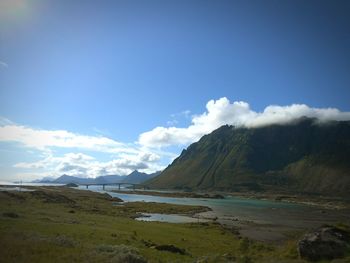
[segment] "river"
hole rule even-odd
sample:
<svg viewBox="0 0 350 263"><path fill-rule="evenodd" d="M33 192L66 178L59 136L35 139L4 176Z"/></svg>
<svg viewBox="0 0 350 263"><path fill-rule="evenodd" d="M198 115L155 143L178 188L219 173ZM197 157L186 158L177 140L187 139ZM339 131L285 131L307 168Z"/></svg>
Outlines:
<svg viewBox="0 0 350 263"><path fill-rule="evenodd" d="M331 210L314 206L276 201L249 199L231 196L228 196L223 199L182 198L163 197L144 195L127 194L127 190L123 193L116 193L108 191L108 187L105 191L99 186L90 186L89 190L100 192L106 192L112 196L120 198L126 202L133 202L137 201L167 203L186 205L194 205L207 206L213 210L195 215L201 219L205 219L214 220L228 227L235 227L243 235L255 239L265 241L278 242L286 238L290 234L319 226L323 224L332 224L340 222L350 223L350 211L346 210ZM183 223L195 221L185 217L168 215L162 216L156 214L144 220L152 220L176 223Z"/></svg>

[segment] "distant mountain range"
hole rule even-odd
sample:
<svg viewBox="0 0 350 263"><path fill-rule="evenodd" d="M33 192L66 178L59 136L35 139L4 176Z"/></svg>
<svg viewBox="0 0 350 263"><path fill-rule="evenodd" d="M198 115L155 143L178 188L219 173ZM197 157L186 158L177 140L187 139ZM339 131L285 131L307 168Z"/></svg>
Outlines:
<svg viewBox="0 0 350 263"><path fill-rule="evenodd" d="M139 184L156 176L160 174L160 172L156 172L151 174L143 173L136 170L129 174L125 176L115 175L111 175L101 176L94 178L82 178L73 176L65 175L65 174L56 179L51 177L46 177L40 180L31 181L34 183L49 183L66 184L70 183L81 184L87 184L118 183L132 183Z"/></svg>
<svg viewBox="0 0 350 263"><path fill-rule="evenodd" d="M283 125L273 125L257 128L236 128L232 126L223 126L208 135L204 136L197 142L192 144L159 175L146 183L152 188L220 190L231 191L264 191L301 193L350 196L350 121L336 121L325 123L318 123L316 119L302 118L292 123Z"/></svg>
<svg viewBox="0 0 350 263"><path fill-rule="evenodd" d="M150 174L139 172L136 170L134 171L124 178L122 182L127 183L132 183L139 184L151 179L157 176L161 173L160 171Z"/></svg>

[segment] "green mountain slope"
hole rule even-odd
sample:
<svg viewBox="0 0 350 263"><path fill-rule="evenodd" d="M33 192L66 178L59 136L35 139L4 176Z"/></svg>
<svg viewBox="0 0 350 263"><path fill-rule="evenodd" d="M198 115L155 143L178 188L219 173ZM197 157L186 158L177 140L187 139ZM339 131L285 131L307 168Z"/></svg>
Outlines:
<svg viewBox="0 0 350 263"><path fill-rule="evenodd" d="M295 192L349 195L350 189L350 122L332 122L325 124L319 124L313 119L303 118L295 122L287 125L274 125L258 128L235 128L231 126L223 126L208 135L202 137L198 142L191 145L170 165L158 176L148 182L151 187L160 188L200 189L215 190L254 190L291 191Z"/></svg>

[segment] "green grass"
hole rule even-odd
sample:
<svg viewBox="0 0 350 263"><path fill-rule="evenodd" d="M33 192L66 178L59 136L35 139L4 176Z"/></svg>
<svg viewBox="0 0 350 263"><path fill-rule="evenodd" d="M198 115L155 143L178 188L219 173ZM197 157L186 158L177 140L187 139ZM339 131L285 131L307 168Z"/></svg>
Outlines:
<svg viewBox="0 0 350 263"><path fill-rule="evenodd" d="M143 257L149 262L274 262L291 262L298 261L294 243L289 243L285 246L275 247L239 237L231 231L216 224L177 224L137 221L133 219L137 212L176 213L192 213L206 208L199 207L137 202L124 205L113 205L115 201L108 196L86 191L52 187L43 189L44 194L38 197L28 192L6 194L0 191L0 245L1 251L0 262L123 262L125 258L119 259L124 252L117 252L121 250ZM186 250L186 254L182 255L170 252L156 250L154 245L166 245L167 243ZM53 198L57 195L62 195L66 198ZM45 198L45 192L49 197Z"/></svg>

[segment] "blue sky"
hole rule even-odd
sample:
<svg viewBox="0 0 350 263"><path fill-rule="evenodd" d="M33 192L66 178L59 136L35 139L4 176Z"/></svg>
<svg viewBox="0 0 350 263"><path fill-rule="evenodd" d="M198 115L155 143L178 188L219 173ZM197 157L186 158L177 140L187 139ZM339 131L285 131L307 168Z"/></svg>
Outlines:
<svg viewBox="0 0 350 263"><path fill-rule="evenodd" d="M148 172L163 168L187 145L224 123L251 126L298 117L302 114L328 119L347 119L350 108L350 3L346 1L170 1L136 1L0 0L0 112L2 129L0 133L0 180L30 179L48 175L57 176L62 173L84 176L96 176L106 173L127 173L135 168ZM271 111L279 113L277 119L270 116ZM339 110L325 111L331 107ZM268 108L279 104L280 108ZM267 113L261 116L267 106Z"/></svg>

